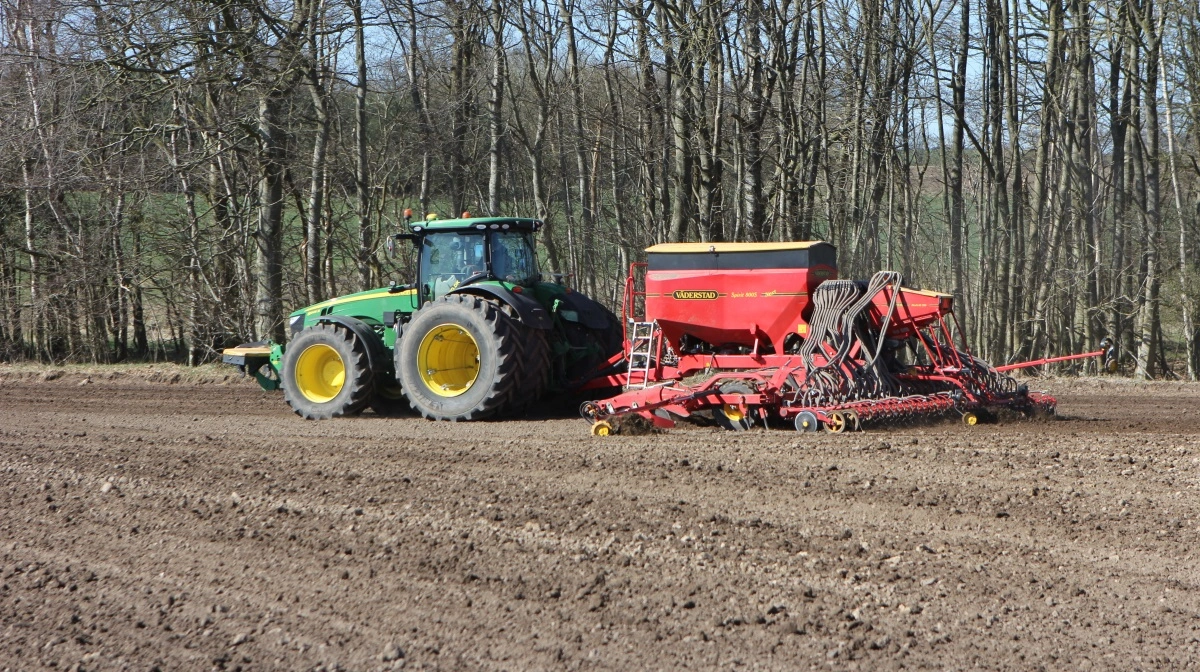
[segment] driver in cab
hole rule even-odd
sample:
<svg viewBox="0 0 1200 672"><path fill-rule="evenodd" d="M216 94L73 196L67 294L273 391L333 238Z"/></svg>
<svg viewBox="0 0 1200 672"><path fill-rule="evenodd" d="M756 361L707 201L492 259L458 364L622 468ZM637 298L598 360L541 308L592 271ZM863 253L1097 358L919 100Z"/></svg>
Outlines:
<svg viewBox="0 0 1200 672"><path fill-rule="evenodd" d="M430 275L433 279L433 296L442 296L456 288L463 280L482 271L484 267L484 247L481 241L473 243L461 237L455 236L448 245L435 247L431 253L430 260L432 269Z"/></svg>

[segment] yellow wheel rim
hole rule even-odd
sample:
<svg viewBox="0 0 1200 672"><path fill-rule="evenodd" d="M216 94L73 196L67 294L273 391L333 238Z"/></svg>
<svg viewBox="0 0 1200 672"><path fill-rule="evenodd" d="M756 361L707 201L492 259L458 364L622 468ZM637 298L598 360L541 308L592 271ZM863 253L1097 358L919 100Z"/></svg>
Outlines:
<svg viewBox="0 0 1200 672"><path fill-rule="evenodd" d="M745 419L746 415L736 405L726 404L722 408L722 412L728 420L734 423L740 423Z"/></svg>
<svg viewBox="0 0 1200 672"><path fill-rule="evenodd" d="M963 422L968 426L972 426L976 425L978 421L978 417L973 413L967 413L963 415Z"/></svg>
<svg viewBox="0 0 1200 672"><path fill-rule="evenodd" d="M473 386L480 369L480 350L474 338L460 326L453 324L442 324L431 329L422 339L419 345L417 363L421 378L429 390L438 396L453 397L463 394Z"/></svg>
<svg viewBox="0 0 1200 672"><path fill-rule="evenodd" d="M608 421L596 421L591 428L591 432L593 436L608 436L613 434L613 427Z"/></svg>
<svg viewBox="0 0 1200 672"><path fill-rule="evenodd" d="M834 411L829 414L829 418L825 425L827 432L832 433L842 433L846 427L846 419L842 412L838 411Z"/></svg>
<svg viewBox="0 0 1200 672"><path fill-rule="evenodd" d="M325 344L314 344L303 350L297 359L295 370L295 377L298 390L305 398L314 403L326 403L337 396L345 383L345 365L335 348Z"/></svg>

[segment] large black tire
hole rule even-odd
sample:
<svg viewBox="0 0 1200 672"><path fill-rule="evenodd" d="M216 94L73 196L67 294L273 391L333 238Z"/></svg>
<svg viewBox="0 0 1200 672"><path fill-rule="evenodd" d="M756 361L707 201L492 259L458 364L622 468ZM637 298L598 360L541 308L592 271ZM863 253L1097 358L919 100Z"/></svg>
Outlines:
<svg viewBox="0 0 1200 672"><path fill-rule="evenodd" d="M730 431L745 431L754 426L753 408L747 408L744 412L736 407L723 405L714 408L711 413L718 426ZM722 383L719 388L723 394L753 394L754 390L748 383L737 381Z"/></svg>
<svg viewBox="0 0 1200 672"><path fill-rule="evenodd" d="M385 417L396 417L411 414L412 410L408 400L402 388L397 371L399 371L400 347L403 325L396 323L396 337L391 350L393 361L393 368L385 372L382 377L377 376L374 392L368 403L368 407L377 415Z"/></svg>
<svg viewBox="0 0 1200 672"><path fill-rule="evenodd" d="M289 344L282 362L282 384L285 399L297 414L307 419L324 419L357 414L366 406L374 391L373 375L369 363L366 347L349 329L334 323L321 323L304 330Z"/></svg>
<svg viewBox="0 0 1200 672"><path fill-rule="evenodd" d="M518 350L516 354L517 364L520 370L518 375L517 390L506 405L499 412L506 415L519 415L526 412L545 395L550 380L551 370L551 350L546 331L530 327L520 322L516 311L505 304L502 308L512 321L513 329L517 332L516 345Z"/></svg>
<svg viewBox="0 0 1200 672"><path fill-rule="evenodd" d="M396 360L400 383L414 410L428 418L440 420L470 420L488 417L510 406L515 395L523 394L522 327L497 304L474 295L453 294L423 306L405 327Z"/></svg>
<svg viewBox="0 0 1200 672"><path fill-rule="evenodd" d="M387 381L377 380L375 389L368 402L368 407L378 415L386 417L394 417L404 415L410 411L409 403L398 381L393 378Z"/></svg>

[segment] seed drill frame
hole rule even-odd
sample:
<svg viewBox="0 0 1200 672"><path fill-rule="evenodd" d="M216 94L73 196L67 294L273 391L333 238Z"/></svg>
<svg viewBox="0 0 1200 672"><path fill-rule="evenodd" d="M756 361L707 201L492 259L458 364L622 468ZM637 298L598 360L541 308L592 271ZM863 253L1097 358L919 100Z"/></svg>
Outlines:
<svg viewBox="0 0 1200 672"><path fill-rule="evenodd" d="M793 424L797 430L838 432L954 413L971 425L1003 408L1027 415L1054 414L1057 400L1046 394L1034 392L1004 373L1015 368L1114 354L1107 340L1098 351L995 367L971 355L962 342L962 329L952 311L952 295L904 287L899 273L883 270L867 281L838 280L835 247L823 242L783 243L690 243L657 245L648 249L648 262L631 264L624 295L626 372L593 381L593 386L621 386L623 391L612 398L584 403L580 411L596 436L617 432L623 419L636 415L660 427L673 427L675 418L704 414L729 429L745 429L757 421L777 420Z"/></svg>

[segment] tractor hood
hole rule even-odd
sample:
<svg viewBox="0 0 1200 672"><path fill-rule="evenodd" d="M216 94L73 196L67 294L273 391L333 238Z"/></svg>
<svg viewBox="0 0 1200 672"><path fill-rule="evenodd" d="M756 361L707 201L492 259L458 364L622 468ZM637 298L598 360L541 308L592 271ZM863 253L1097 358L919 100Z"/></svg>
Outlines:
<svg viewBox="0 0 1200 672"><path fill-rule="evenodd" d="M326 309L341 305L367 300L389 297L394 297L415 291L414 290L400 287L395 288L383 287L339 296L322 302L298 309L291 313L289 317L317 313L328 312Z"/></svg>
<svg viewBox="0 0 1200 672"><path fill-rule="evenodd" d="M397 313L406 314L415 310L417 298L415 289L407 286L379 288L341 296L296 310L289 315L289 329L293 334L316 323L322 316L335 315L353 317L373 327L389 326L388 317Z"/></svg>

